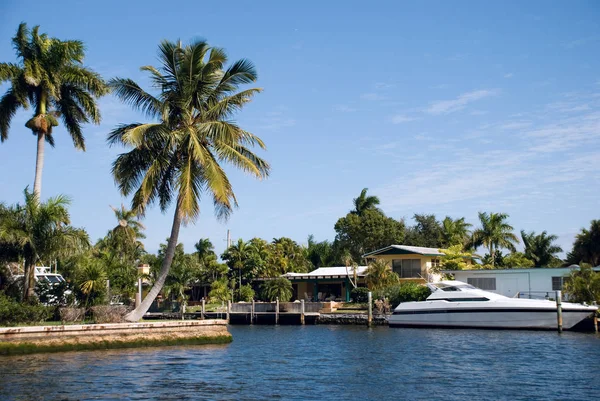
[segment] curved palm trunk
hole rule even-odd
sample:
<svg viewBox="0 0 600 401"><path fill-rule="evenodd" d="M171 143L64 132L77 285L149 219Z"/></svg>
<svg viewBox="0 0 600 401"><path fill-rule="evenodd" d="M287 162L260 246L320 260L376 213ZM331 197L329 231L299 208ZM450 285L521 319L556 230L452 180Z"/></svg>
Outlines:
<svg viewBox="0 0 600 401"><path fill-rule="evenodd" d="M37 149L36 166L34 184L34 194L38 197L38 201L41 197L42 173L43 169L44 159L44 150L45 134L39 132L37 142Z"/></svg>
<svg viewBox="0 0 600 401"><path fill-rule="evenodd" d="M132 322L136 322L140 320L148 310L163 287L169 272L174 256L181 224L180 206L178 201L175 211L171 234L168 242L164 260L157 278L153 286L150 291L138 307L124 317L126 320Z"/></svg>

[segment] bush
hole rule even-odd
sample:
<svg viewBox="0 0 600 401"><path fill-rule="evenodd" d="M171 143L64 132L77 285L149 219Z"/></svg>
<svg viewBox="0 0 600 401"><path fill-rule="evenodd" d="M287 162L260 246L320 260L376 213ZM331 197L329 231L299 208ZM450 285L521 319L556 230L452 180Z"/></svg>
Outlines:
<svg viewBox="0 0 600 401"><path fill-rule="evenodd" d="M122 305L104 305L102 306L95 306L91 308L93 318L95 323L101 324L106 323L120 323L125 321L124 317L131 309L127 307Z"/></svg>
<svg viewBox="0 0 600 401"><path fill-rule="evenodd" d="M86 309L82 308L65 307L63 308L59 308L59 314L61 322L66 323L78 322L83 321L85 317Z"/></svg>
<svg viewBox="0 0 600 401"><path fill-rule="evenodd" d="M355 303L364 303L368 302L368 295L369 289L365 287L357 287L352 290L351 293L352 302Z"/></svg>
<svg viewBox="0 0 600 401"><path fill-rule="evenodd" d="M423 301L431 294L431 290L427 286L411 282L401 283L401 284L389 287L377 292L377 298L383 299L386 298L390 301L391 307L394 308L404 302L419 301Z"/></svg>
<svg viewBox="0 0 600 401"><path fill-rule="evenodd" d="M244 302L250 302L254 299L255 293L255 292L250 285L244 285L240 287L242 288L237 289L235 293L237 302L243 301Z"/></svg>
<svg viewBox="0 0 600 401"><path fill-rule="evenodd" d="M227 302L230 298L230 293L227 280L215 280L211 285L211 290L209 293L209 297L211 302Z"/></svg>
<svg viewBox="0 0 600 401"><path fill-rule="evenodd" d="M53 313L53 309L39 304L29 303L20 303L11 298L7 297L3 292L0 292L0 325L4 325L8 326L15 325L22 323L33 323L42 322L51 317Z"/></svg>
<svg viewBox="0 0 600 401"><path fill-rule="evenodd" d="M264 299L272 302L279 298L279 302L289 302L293 295L293 288L291 283L288 279L283 277L279 277L271 280L266 281L263 285L262 293Z"/></svg>

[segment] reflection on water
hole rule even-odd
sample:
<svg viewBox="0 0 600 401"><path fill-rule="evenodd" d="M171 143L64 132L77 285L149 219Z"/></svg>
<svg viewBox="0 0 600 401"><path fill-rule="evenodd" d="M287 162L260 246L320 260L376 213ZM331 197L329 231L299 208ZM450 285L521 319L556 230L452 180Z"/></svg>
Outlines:
<svg viewBox="0 0 600 401"><path fill-rule="evenodd" d="M196 400L200 399L235 400L291 399L300 400L372 400L403 399L428 400L508 399L512 400L545 399L566 399L581 400L598 398L600 390L600 337L594 334L539 332L396 329L337 326L232 326L234 342L228 345L171 347L0 357L0 400Z"/></svg>

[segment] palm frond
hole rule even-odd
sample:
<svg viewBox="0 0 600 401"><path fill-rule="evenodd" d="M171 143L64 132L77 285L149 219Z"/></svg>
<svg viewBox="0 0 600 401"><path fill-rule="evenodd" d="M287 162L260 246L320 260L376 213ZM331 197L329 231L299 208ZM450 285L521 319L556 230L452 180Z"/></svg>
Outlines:
<svg viewBox="0 0 600 401"><path fill-rule="evenodd" d="M114 78L109 81L109 87L114 91L112 92L125 103L129 105L134 109L142 112L149 117L161 117L162 106L160 101L153 96L146 92L136 83L132 79Z"/></svg>

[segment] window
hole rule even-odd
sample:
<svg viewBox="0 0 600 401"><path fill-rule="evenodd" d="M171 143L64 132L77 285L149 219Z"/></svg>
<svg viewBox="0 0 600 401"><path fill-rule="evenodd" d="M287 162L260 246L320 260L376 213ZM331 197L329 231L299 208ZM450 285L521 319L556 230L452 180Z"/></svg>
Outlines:
<svg viewBox="0 0 600 401"><path fill-rule="evenodd" d="M496 290L496 278L481 278L477 277L479 278L469 278L467 279L467 283L473 286L483 290Z"/></svg>
<svg viewBox="0 0 600 401"><path fill-rule="evenodd" d="M397 273L401 278L421 278L421 263L420 259L394 259L392 262L392 267L393 271Z"/></svg>
<svg viewBox="0 0 600 401"><path fill-rule="evenodd" d="M564 281L563 277L559 277L561 276L557 277L552 277L552 290L555 291L561 291L564 283Z"/></svg>
<svg viewBox="0 0 600 401"><path fill-rule="evenodd" d="M439 268L441 264L440 261L440 259L434 258L432 258L431 261L431 267L435 269Z"/></svg>

